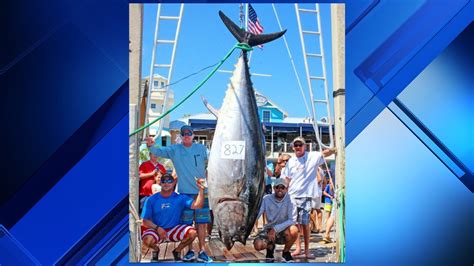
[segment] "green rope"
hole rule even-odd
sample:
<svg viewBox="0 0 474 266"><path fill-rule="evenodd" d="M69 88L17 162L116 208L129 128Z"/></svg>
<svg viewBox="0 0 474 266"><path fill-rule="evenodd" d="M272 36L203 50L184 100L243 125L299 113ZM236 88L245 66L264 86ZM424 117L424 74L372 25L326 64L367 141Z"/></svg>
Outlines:
<svg viewBox="0 0 474 266"><path fill-rule="evenodd" d="M339 262L344 264L345 260L345 215L344 217L345 209L345 198L344 189L341 189L338 196L339 202L339 223L338 221L339 229L339 258Z"/></svg>
<svg viewBox="0 0 474 266"><path fill-rule="evenodd" d="M213 70L198 84L194 90L193 90L184 98L182 100L167 111L151 122L137 129L128 135L130 137L145 129L149 127L153 124L160 120L167 115L173 111L183 103L190 97L208 81L211 76L215 73L224 62L228 59L235 49L240 49L245 51L249 51L253 50L251 46L245 43L237 43L237 44L233 46L231 50L230 50Z"/></svg>

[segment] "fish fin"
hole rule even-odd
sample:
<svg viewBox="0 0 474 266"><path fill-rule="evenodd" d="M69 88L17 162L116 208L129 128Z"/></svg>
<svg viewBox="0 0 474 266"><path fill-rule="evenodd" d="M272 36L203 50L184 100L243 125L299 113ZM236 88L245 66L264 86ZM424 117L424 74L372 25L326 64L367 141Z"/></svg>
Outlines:
<svg viewBox="0 0 474 266"><path fill-rule="evenodd" d="M242 29L233 22L221 11L219 11L219 15L221 19L225 25L235 38L240 42L244 42L246 33L245 30Z"/></svg>
<svg viewBox="0 0 474 266"><path fill-rule="evenodd" d="M235 38L241 43L246 43L251 46L255 46L263 44L274 40L282 36L286 33L286 29L280 32L265 34L256 35L246 31L242 29L233 22L221 11L219 11L219 15L221 19L225 25Z"/></svg>
<svg viewBox="0 0 474 266"><path fill-rule="evenodd" d="M201 98L205 106L216 118L217 120L219 116L219 110L218 110L211 105L204 96L201 96Z"/></svg>
<svg viewBox="0 0 474 266"><path fill-rule="evenodd" d="M255 35L250 33L250 38L248 42L249 45L251 46L255 46L270 42L282 36L286 33L286 29L283 31L269 34L265 34Z"/></svg>

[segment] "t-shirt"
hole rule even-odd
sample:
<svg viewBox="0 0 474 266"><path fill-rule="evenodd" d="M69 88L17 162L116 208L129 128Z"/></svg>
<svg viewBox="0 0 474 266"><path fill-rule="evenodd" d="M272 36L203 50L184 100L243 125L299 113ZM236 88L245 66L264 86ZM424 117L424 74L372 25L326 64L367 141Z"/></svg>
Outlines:
<svg viewBox="0 0 474 266"><path fill-rule="evenodd" d="M265 229L269 228L273 228L278 233L286 229L287 227L296 223L297 215L297 210L291 201L290 197L287 193L282 200L278 201L275 196L275 194L264 195L264 197L259 211L258 218L264 213L266 213L267 221L266 225L264 227Z"/></svg>
<svg viewBox="0 0 474 266"><path fill-rule="evenodd" d="M178 180L177 189L179 193L190 194L198 194L199 189L194 178L206 178L205 164L208 159L207 149L203 144L194 143L189 148L181 144L175 144L168 147L164 147L160 148L157 144L153 145L149 149L152 153L159 157L167 158L171 159L176 170Z"/></svg>
<svg viewBox="0 0 474 266"><path fill-rule="evenodd" d="M325 177L324 175L324 171L319 167L318 168L318 172L316 173L319 173L321 180L321 182L316 184L316 186L314 186L314 190L313 195L314 198L320 198L322 195L322 191L323 181Z"/></svg>
<svg viewBox="0 0 474 266"><path fill-rule="evenodd" d="M335 194L331 191L330 186L330 184L327 184L325 190L325 192L332 196ZM325 203L332 203L332 199L331 198L326 196L324 200Z"/></svg>
<svg viewBox="0 0 474 266"><path fill-rule="evenodd" d="M193 199L187 196L183 195L173 192L170 196L165 198L159 193L153 195L148 198L145 202L141 218L151 220L155 224L165 229L169 229L179 224L182 213L185 208L190 208L193 202Z"/></svg>
<svg viewBox="0 0 474 266"><path fill-rule="evenodd" d="M299 158L295 156L295 157L290 158L285 167L282 171L280 178L289 178L290 180L288 192L291 196L296 198L301 197L307 197L311 198L314 196L315 186L317 186L317 175L318 166L324 163L324 158L320 152L305 152L304 156Z"/></svg>
<svg viewBox="0 0 474 266"><path fill-rule="evenodd" d="M154 176L144 179L140 179L139 190L139 195L142 196L149 196L153 194L151 188L155 181ZM158 167L159 171L163 174L165 174L166 170L163 165L157 163L157 166L155 167L151 161L146 161L141 164L139 168L139 171L143 173L149 173L154 171L156 167Z"/></svg>

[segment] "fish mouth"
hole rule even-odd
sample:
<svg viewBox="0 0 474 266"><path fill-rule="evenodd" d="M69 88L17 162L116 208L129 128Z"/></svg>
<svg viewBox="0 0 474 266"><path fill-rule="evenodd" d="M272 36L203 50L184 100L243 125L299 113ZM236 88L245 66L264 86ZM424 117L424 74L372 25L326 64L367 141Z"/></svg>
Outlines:
<svg viewBox="0 0 474 266"><path fill-rule="evenodd" d="M231 249L234 245L235 242L240 242L244 244L244 245L246 244L246 240L242 235L238 235L228 236L222 237L222 234L219 230L219 236L227 249L227 250L231 250Z"/></svg>
<svg viewBox="0 0 474 266"><path fill-rule="evenodd" d="M215 221L219 232L219 237L229 251L231 249L236 241L246 244L246 236L247 226L243 218L246 214L247 210L247 203L240 198L236 197L223 197L218 200L215 209L213 209L215 217Z"/></svg>
<svg viewBox="0 0 474 266"><path fill-rule="evenodd" d="M246 203L239 198L225 197L224 198L220 198L217 203L218 204L225 202L230 202L234 201Z"/></svg>

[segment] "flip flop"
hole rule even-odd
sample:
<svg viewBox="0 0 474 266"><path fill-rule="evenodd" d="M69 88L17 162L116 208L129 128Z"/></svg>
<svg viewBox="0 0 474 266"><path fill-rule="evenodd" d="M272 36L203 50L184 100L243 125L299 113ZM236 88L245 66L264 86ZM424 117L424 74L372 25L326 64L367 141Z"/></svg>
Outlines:
<svg viewBox="0 0 474 266"><path fill-rule="evenodd" d="M324 237L322 240L327 244L328 243L332 243L332 240L330 238Z"/></svg>

